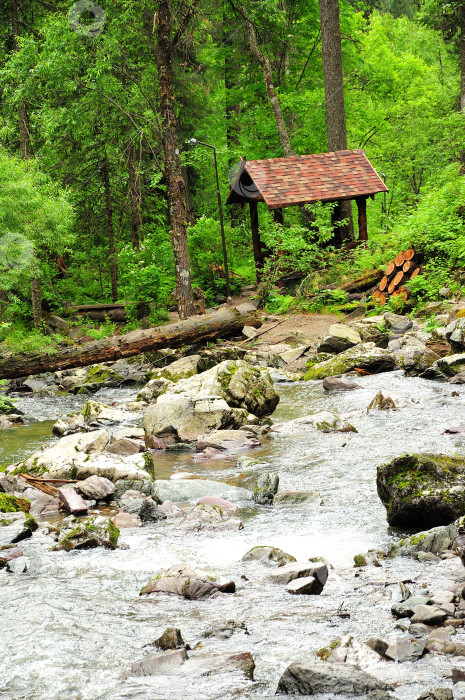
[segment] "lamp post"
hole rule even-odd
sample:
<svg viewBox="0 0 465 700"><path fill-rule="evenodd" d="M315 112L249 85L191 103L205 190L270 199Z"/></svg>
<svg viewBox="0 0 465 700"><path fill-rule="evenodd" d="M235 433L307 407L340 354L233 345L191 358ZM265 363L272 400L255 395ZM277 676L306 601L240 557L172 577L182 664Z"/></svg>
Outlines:
<svg viewBox="0 0 465 700"><path fill-rule="evenodd" d="M213 150L214 162L216 178L218 206L219 211L221 235L223 252L223 258L226 286L226 291L227 297L231 296L227 254L223 215L220 187L217 163L216 147L207 143L201 142L194 138L190 138L189 143L194 146L200 145L209 148Z"/></svg>

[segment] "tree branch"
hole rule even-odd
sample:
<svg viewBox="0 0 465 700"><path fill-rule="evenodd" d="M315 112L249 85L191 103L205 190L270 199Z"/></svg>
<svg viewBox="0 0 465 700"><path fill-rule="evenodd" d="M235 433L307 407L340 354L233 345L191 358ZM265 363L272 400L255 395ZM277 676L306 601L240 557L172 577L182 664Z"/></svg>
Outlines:
<svg viewBox="0 0 465 700"><path fill-rule="evenodd" d="M172 40L171 44L173 49L175 48L186 29L191 19L199 0L193 0L190 6L186 8L184 15L181 20L179 27Z"/></svg>

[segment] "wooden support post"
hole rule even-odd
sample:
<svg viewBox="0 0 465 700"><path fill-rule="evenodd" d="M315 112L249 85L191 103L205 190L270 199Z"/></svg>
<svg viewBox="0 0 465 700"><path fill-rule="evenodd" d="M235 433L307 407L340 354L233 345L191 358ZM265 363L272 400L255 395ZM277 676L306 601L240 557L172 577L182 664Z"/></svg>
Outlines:
<svg viewBox="0 0 465 700"><path fill-rule="evenodd" d="M356 198L358 210L358 217L359 237L359 241L368 241L367 222L366 206L367 198L365 197Z"/></svg>
<svg viewBox="0 0 465 700"><path fill-rule="evenodd" d="M257 202L253 201L249 203L249 206L251 223L252 239L257 281L260 281L260 274L263 267L263 263L262 244L260 239L259 228L258 209Z"/></svg>
<svg viewBox="0 0 465 700"><path fill-rule="evenodd" d="M277 209L273 209L272 211L273 215L273 219L275 223L282 225L284 224L284 218L283 211L282 207Z"/></svg>

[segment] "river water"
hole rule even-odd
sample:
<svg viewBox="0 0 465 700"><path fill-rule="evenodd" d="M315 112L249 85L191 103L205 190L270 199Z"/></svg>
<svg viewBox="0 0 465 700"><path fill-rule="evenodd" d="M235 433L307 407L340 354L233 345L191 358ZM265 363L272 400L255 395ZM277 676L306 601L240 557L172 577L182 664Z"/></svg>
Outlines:
<svg viewBox="0 0 465 700"><path fill-rule="evenodd" d="M282 399L272 420L282 421L325 410L339 412L357 428L357 433L324 434L310 429L300 435L271 434L260 447L248 453L259 462L238 468L233 461L193 462L190 454L157 457L156 474L164 479L179 471L247 486L261 471L278 471L281 489L318 491L324 500L321 506L307 504L252 508L242 513L244 530L224 533L178 531L174 520L121 533L120 542L129 548L114 551L50 552L50 539L40 532L21 545L31 565L27 573L19 577L0 572L0 595L2 654L0 680L0 697L13 700L91 700L104 699L179 700L189 695L196 699L273 697L282 670L297 657L315 658L315 651L348 633L362 640L375 635L390 641L402 636L389 610L396 582L410 579L412 592L429 582L431 591L440 589L465 572L459 560L420 563L405 557L387 561L381 568L354 569L353 555L386 546L401 534L388 528L384 509L376 493L376 466L405 451L464 453L463 438L442 434L445 428L465 422L465 388L403 376L401 371L358 379L362 390L327 395L318 381L276 385ZM255 683L227 673L198 678L186 675L182 668L170 674L139 678L125 676L132 663L144 656L143 646L157 638L167 626L179 627L191 648L201 641L203 653L251 651L256 663ZM302 560L323 555L332 565L328 581L321 596L290 596L283 587L266 581L269 570L261 564L239 561L248 548L264 544L276 546ZM177 597L139 598L140 588L159 571L177 563L211 568L217 575L234 579L238 593L209 601L188 601ZM79 408L83 398L21 398L19 407L42 422L0 433L0 463L9 463L29 453L51 436L51 420ZM430 654L417 661L398 664L381 661L368 670L375 676L397 685L394 696L403 700L415 700L423 691L450 684L451 659ZM246 623L249 634L239 631L227 640L200 637L211 622L231 619ZM399 410L366 414L365 409L379 389L393 398ZM131 398L127 390L99 393L97 400ZM465 670L465 659L454 658L453 666ZM465 643L465 634L457 634L453 641Z"/></svg>

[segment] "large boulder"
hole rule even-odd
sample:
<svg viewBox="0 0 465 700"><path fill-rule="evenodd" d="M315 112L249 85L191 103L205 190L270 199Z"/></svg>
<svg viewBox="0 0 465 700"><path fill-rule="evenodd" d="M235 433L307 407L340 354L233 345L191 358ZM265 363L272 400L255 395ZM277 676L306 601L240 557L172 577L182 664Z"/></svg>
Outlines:
<svg viewBox="0 0 465 700"><path fill-rule="evenodd" d="M318 347L318 352L339 353L344 351L362 342L362 338L356 329L344 324L334 324L329 327L327 335Z"/></svg>
<svg viewBox="0 0 465 700"><path fill-rule="evenodd" d="M378 466L377 474L377 486L378 494L387 510L387 518L390 525L402 527L411 527L417 529L426 529L442 525L447 525L465 513L465 458L446 455L422 454L406 454L394 459L389 463Z"/></svg>
<svg viewBox="0 0 465 700"><path fill-rule="evenodd" d="M351 371L357 368L374 374L394 370L395 362L395 357L387 349L376 347L373 342L359 344L321 363L315 364L308 369L304 376L305 380L323 379L329 376L341 375Z"/></svg>
<svg viewBox="0 0 465 700"><path fill-rule="evenodd" d="M151 436L162 437L171 434L175 442L193 442L200 435L216 430L229 427L234 420L234 415L225 400L217 396L201 396L167 393L159 397L156 402L148 407L144 414L143 423L147 442Z"/></svg>
<svg viewBox="0 0 465 700"><path fill-rule="evenodd" d="M199 569L194 569L189 566L183 566L174 566L166 570L161 572L154 578L140 591L140 595L159 594L165 594L178 595L188 599L199 600L213 598L223 593L235 593L235 583L232 581L219 581L210 571Z"/></svg>
<svg viewBox="0 0 465 700"><path fill-rule="evenodd" d="M57 479L64 475L59 474L63 470L68 469L67 477L76 460L77 462L87 458L92 455L98 455L103 451L109 440L109 434L107 430L102 429L86 433L79 433L66 436L54 443L50 444L46 444L38 451L32 454L22 465L22 470L26 472L32 471L34 474L48 472L58 474Z"/></svg>
<svg viewBox="0 0 465 700"><path fill-rule="evenodd" d="M271 414L279 404L279 397L275 390L268 371L253 367L241 360L226 360L213 368L191 378L178 381L170 391L177 394L184 394L201 397L208 396L217 396L223 398L229 406L242 408L259 417Z"/></svg>
<svg viewBox="0 0 465 700"><path fill-rule="evenodd" d="M282 675L278 683L277 694L302 695L313 695L326 693L349 696L362 696L376 700L387 700L394 697L388 691L393 687L350 664L332 663L307 659L300 661L295 661L289 665Z"/></svg>
<svg viewBox="0 0 465 700"><path fill-rule="evenodd" d="M244 527L242 522L239 518L232 516L230 511L224 509L220 506L206 503L196 505L184 518L178 527L181 529L189 531L197 531L209 530L211 531L240 530Z"/></svg>

